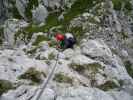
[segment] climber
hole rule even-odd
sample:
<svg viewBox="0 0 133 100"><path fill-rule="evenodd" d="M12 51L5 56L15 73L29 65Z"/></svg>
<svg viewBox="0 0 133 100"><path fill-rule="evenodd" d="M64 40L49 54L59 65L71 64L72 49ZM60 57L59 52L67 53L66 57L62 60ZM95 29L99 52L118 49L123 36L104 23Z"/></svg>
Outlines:
<svg viewBox="0 0 133 100"><path fill-rule="evenodd" d="M61 48L63 50L69 48L73 48L73 45L76 43L76 39L74 37L71 33L67 33L64 35L63 35L59 33L56 34L54 40L55 38L58 43L59 41L59 48ZM48 84L51 79L52 81L52 78L54 75L55 70L58 66L57 67L58 63L60 52L58 52L56 62L51 71L48 75L46 80L44 81L41 89L36 97L36 99L34 100L40 100L40 98L42 95L44 91L47 87Z"/></svg>
<svg viewBox="0 0 133 100"><path fill-rule="evenodd" d="M58 32L55 36L56 39L59 43L58 48L65 49L69 48L73 48L74 44L76 43L76 39L75 38L71 33L67 33L64 35L63 35L59 33Z"/></svg>

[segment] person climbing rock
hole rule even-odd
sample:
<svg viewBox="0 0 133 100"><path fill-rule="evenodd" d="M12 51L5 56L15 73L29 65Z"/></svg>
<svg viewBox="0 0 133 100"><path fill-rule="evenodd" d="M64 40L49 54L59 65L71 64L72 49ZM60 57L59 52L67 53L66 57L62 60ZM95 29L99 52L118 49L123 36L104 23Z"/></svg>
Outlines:
<svg viewBox="0 0 133 100"><path fill-rule="evenodd" d="M56 40L59 42L58 48L65 49L69 48L73 48L73 47L76 42L76 38L70 33L66 33L65 35L58 33L55 35Z"/></svg>

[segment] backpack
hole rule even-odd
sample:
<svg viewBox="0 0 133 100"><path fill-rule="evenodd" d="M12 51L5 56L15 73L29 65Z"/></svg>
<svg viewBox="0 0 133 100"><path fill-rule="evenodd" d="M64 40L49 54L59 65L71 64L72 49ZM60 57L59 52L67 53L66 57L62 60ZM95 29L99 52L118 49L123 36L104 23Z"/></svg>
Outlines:
<svg viewBox="0 0 133 100"><path fill-rule="evenodd" d="M65 50L67 48L73 48L74 44L76 43L76 39L71 37L69 38L65 38L64 41L64 46Z"/></svg>

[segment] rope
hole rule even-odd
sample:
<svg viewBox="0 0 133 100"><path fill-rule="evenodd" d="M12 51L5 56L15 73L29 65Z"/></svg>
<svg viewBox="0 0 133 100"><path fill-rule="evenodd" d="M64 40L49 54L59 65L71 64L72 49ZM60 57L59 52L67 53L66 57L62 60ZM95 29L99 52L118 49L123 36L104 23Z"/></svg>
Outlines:
<svg viewBox="0 0 133 100"><path fill-rule="evenodd" d="M58 62L58 58L59 54L58 52L56 62L50 73L47 78L46 81L45 80L40 91L37 96L35 100L39 100L42 94L46 88L50 80L51 79L52 79L53 74L54 76L54 72L56 68Z"/></svg>

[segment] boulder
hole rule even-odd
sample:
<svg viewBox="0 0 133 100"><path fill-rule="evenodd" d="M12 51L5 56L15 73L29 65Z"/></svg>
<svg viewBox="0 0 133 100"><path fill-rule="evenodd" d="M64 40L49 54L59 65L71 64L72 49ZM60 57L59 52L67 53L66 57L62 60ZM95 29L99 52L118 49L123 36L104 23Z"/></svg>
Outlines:
<svg viewBox="0 0 133 100"><path fill-rule="evenodd" d="M108 46L105 44L103 40L97 40L99 39L95 40L88 40L88 41L81 44L81 47L82 53L88 56L95 57L102 57L106 59L107 58L108 58L112 57L112 53Z"/></svg>

